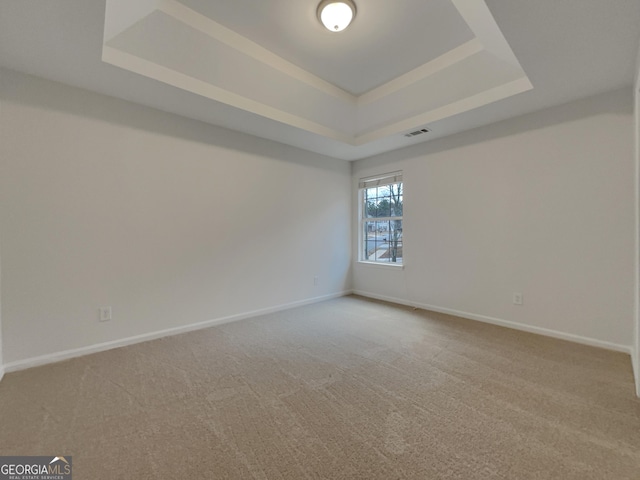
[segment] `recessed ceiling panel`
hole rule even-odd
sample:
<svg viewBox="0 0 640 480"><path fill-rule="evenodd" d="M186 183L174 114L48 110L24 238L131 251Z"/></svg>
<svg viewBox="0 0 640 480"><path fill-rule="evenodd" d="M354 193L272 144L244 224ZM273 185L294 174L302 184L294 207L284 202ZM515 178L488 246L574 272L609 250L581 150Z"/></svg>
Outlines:
<svg viewBox="0 0 640 480"><path fill-rule="evenodd" d="M307 120L350 135L355 135L355 114L352 105L307 84L266 63L233 48L227 44L192 27L161 11L156 10L106 43L108 47L173 71L254 103L254 110L262 105L271 110L275 109L298 118ZM218 99L214 92L211 97Z"/></svg>
<svg viewBox="0 0 640 480"><path fill-rule="evenodd" d="M353 23L344 32L332 33L322 27L315 16L319 0L274 0L266 1L244 0L180 0L183 4L251 40L296 65L355 95L360 95L441 55L474 38L473 32L450 0L356 0L357 14Z"/></svg>
<svg viewBox="0 0 640 480"><path fill-rule="evenodd" d="M482 93L516 80L522 77L521 69L500 59L486 51L480 51L450 66L383 97L376 101L358 106L358 132L366 132L399 122L453 103Z"/></svg>

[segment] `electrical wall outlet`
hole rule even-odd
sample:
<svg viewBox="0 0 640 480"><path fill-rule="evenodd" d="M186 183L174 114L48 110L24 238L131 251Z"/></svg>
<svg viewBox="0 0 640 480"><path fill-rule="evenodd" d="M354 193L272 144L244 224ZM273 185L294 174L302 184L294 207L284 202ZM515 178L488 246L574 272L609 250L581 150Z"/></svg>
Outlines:
<svg viewBox="0 0 640 480"><path fill-rule="evenodd" d="M524 294L515 292L514 294L513 292L513 304L516 305L523 305L523 295Z"/></svg>
<svg viewBox="0 0 640 480"><path fill-rule="evenodd" d="M101 322L110 321L112 318L112 310L111 306L107 306L109 307L100 307L98 308L99 320Z"/></svg>

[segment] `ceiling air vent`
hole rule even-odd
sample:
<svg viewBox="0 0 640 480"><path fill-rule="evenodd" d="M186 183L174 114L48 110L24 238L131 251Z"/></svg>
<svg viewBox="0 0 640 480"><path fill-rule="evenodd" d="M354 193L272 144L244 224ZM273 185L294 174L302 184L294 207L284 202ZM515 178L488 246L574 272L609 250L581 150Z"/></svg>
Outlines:
<svg viewBox="0 0 640 480"><path fill-rule="evenodd" d="M430 130L426 128L422 128L424 129L417 130L409 133L404 134L405 137L410 138L430 132Z"/></svg>

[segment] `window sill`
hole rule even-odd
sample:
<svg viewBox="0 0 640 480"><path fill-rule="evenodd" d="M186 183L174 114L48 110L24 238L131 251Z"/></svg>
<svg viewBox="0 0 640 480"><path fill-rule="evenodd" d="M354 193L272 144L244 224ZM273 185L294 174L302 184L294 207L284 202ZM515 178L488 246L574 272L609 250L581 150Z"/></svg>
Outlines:
<svg viewBox="0 0 640 480"><path fill-rule="evenodd" d="M385 268L403 270L404 268L404 264L390 263L392 262L386 263L373 262L361 261L356 261L357 265L374 267L377 268Z"/></svg>

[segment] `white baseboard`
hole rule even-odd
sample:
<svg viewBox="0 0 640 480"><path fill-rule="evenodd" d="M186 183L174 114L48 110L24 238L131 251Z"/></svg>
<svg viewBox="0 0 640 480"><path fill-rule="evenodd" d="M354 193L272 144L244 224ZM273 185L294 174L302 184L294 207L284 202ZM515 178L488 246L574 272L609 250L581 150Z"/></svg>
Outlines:
<svg viewBox="0 0 640 480"><path fill-rule="evenodd" d="M633 349L631 346L622 345L558 331L519 323L487 316L475 314L437 306L412 302L407 300L375 294L368 292L354 290L353 293L357 295L422 309L456 316L499 326L555 338L569 341L577 343L625 353L632 355Z"/></svg>
<svg viewBox="0 0 640 480"><path fill-rule="evenodd" d="M5 364L0 370L2 374L26 369L47 364L54 363L73 358L126 346L165 337L176 335L224 324L299 307L349 295L352 291L341 292L275 306L211 320L158 331L102 343L30 358Z"/></svg>

